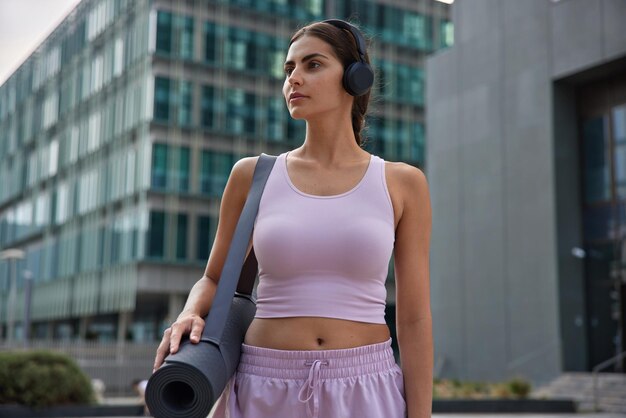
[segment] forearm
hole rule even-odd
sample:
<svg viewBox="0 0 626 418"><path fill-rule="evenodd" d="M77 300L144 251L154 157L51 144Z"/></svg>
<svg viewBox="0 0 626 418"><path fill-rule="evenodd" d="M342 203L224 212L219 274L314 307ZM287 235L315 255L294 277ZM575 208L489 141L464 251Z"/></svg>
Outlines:
<svg viewBox="0 0 626 418"><path fill-rule="evenodd" d="M409 418L430 418L432 411L433 369L433 361L432 318L426 318L410 323L397 325L397 331L400 354L401 365L404 377L405 393Z"/></svg>
<svg viewBox="0 0 626 418"><path fill-rule="evenodd" d="M193 313L202 317L206 315L209 310L216 291L217 285L214 281L206 276L204 276L196 282L190 291L187 300L181 313Z"/></svg>

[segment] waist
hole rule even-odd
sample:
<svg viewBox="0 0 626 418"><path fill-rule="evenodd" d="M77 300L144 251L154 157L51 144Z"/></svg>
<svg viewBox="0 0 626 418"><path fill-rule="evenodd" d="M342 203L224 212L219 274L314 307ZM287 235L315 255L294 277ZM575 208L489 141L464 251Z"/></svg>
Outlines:
<svg viewBox="0 0 626 418"><path fill-rule="evenodd" d="M286 318L255 318L248 329L244 341L248 345L273 349L286 350L319 350L344 349L373 344L390 339L390 331L386 324L360 322L333 318L315 317L288 317Z"/></svg>
<svg viewBox="0 0 626 418"><path fill-rule="evenodd" d="M319 378L342 378L397 369L391 345L391 338L381 342L344 349L314 350L287 350L273 349L243 344L238 372L283 379L305 379L309 373L312 363L319 360L322 364Z"/></svg>

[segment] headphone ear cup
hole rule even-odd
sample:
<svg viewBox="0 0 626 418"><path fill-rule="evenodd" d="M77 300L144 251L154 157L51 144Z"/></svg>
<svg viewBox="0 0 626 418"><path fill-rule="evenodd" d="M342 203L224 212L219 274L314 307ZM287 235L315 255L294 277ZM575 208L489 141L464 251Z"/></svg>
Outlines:
<svg viewBox="0 0 626 418"><path fill-rule="evenodd" d="M374 76L372 69L367 63L359 62L354 62L348 66L344 72L343 81L344 87L348 93L354 96L360 96L366 93L370 89L373 84Z"/></svg>

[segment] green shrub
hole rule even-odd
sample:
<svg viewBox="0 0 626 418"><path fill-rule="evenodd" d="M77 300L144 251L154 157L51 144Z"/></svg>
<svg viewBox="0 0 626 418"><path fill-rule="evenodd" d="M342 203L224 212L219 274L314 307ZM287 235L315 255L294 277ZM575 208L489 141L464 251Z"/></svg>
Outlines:
<svg viewBox="0 0 626 418"><path fill-rule="evenodd" d="M523 379L518 377L519 378L514 378L508 381L507 385L510 391L513 395L522 398L526 398L531 391L531 384L527 381Z"/></svg>
<svg viewBox="0 0 626 418"><path fill-rule="evenodd" d="M19 404L34 407L41 407L57 405L82 404L89 404L94 403L95 399L90 380L72 359L63 354L41 350L35 351L9 352L0 352L0 404Z"/></svg>

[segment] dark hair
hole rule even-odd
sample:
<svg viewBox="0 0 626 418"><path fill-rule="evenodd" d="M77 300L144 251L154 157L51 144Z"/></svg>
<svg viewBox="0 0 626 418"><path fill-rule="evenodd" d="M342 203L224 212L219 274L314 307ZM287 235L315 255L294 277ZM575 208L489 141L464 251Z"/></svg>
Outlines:
<svg viewBox="0 0 626 418"><path fill-rule="evenodd" d="M348 30L339 28L328 23L317 22L305 26L299 29L292 37L289 43L289 46L304 35L314 36L324 41L329 44L343 65L344 70L352 63L360 60L357 48L356 42L352 34ZM365 126L365 116L370 100L371 88L368 92L360 96L355 96L351 112L352 125L357 144L362 147L363 141L361 136L361 132ZM369 54L365 50L365 61L370 64Z"/></svg>

